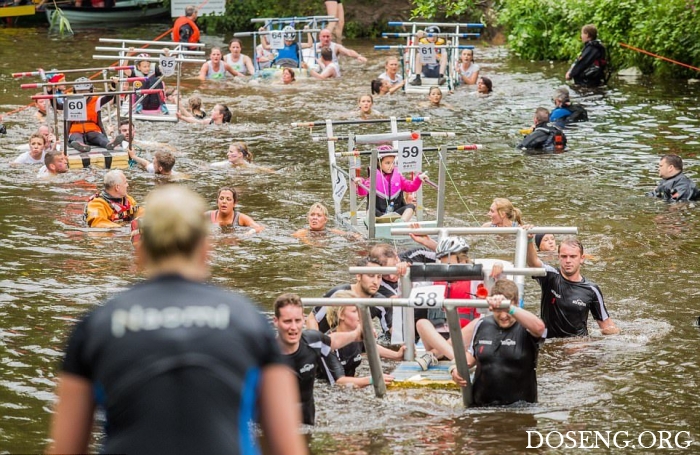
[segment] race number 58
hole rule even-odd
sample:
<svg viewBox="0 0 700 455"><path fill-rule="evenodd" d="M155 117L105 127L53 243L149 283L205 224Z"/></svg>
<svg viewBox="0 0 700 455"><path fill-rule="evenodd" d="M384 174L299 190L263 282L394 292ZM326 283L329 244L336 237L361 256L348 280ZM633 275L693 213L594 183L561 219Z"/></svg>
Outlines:
<svg viewBox="0 0 700 455"><path fill-rule="evenodd" d="M167 77L175 74L176 67L176 63L175 58L164 56L160 58L159 63L160 69L162 74Z"/></svg>
<svg viewBox="0 0 700 455"><path fill-rule="evenodd" d="M66 110L66 119L69 121L87 121L87 112L86 101L85 97L72 97L67 99L64 107Z"/></svg>
<svg viewBox="0 0 700 455"><path fill-rule="evenodd" d="M432 285L430 286L423 286L412 288L409 298L409 306L416 308L441 308L444 304L445 285Z"/></svg>

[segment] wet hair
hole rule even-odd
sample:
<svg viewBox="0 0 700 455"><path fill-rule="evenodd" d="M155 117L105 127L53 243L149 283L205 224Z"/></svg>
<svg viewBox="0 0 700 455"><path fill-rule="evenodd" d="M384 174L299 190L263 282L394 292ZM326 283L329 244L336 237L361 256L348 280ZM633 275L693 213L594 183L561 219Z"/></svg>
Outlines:
<svg viewBox="0 0 700 455"><path fill-rule="evenodd" d="M44 165L48 168L49 165L54 163L57 157L62 156L64 152L57 150L51 150L47 152L46 153L44 157Z"/></svg>
<svg viewBox="0 0 700 455"><path fill-rule="evenodd" d="M225 105L220 103L217 105L223 116L222 121L224 123L230 123L232 118L232 114L228 107L228 106Z"/></svg>
<svg viewBox="0 0 700 455"><path fill-rule="evenodd" d="M196 7L192 5L189 5L185 7L185 15L186 17L190 17L195 14L196 10L197 11Z"/></svg>
<svg viewBox="0 0 700 455"><path fill-rule="evenodd" d="M537 123L544 123L548 122L550 117L550 113L549 110L543 107L538 107L535 112L535 115Z"/></svg>
<svg viewBox="0 0 700 455"><path fill-rule="evenodd" d="M294 70L291 68L286 67L282 69L283 74L284 73L289 73L291 77L292 81L296 81L296 76Z"/></svg>
<svg viewBox="0 0 700 455"><path fill-rule="evenodd" d="M301 308L303 313L303 306L300 298L297 294L291 293L284 293L277 297L274 303L274 315L279 318L281 314L281 309L287 306L295 306Z"/></svg>
<svg viewBox="0 0 700 455"><path fill-rule="evenodd" d="M236 189L231 187L223 187L218 190L217 197L217 201L221 195L222 192L228 191L232 193L232 195L234 202L238 202L238 195Z"/></svg>
<svg viewBox="0 0 700 455"><path fill-rule="evenodd" d="M378 78L371 81L371 91L372 95L381 94L381 88L383 85L383 80Z"/></svg>
<svg viewBox="0 0 700 455"><path fill-rule="evenodd" d="M442 90L437 86L432 86L429 90L429 95L433 93L433 91L437 91L436 90L442 95Z"/></svg>
<svg viewBox="0 0 700 455"><path fill-rule="evenodd" d="M29 143L31 143L32 139L41 139L45 146L46 144L46 140L44 136L40 133L37 132L37 133L32 134L29 139Z"/></svg>
<svg viewBox="0 0 700 455"><path fill-rule="evenodd" d="M496 295L503 295L507 299L509 299L512 304L517 304L519 300L519 291L517 286L515 282L508 279L503 278L496 281L491 289L490 294L491 296Z"/></svg>
<svg viewBox="0 0 700 455"><path fill-rule="evenodd" d="M163 170L163 172L167 174L171 172L175 164L176 160L175 156L171 152L167 151L161 151L156 152L154 156L154 161L156 161Z"/></svg>
<svg viewBox="0 0 700 455"><path fill-rule="evenodd" d="M515 208L513 204L508 199L504 198L496 198L492 201L496 206L497 211L501 217L504 217L512 221L516 221L519 225L523 225L521 217L522 215L520 209Z"/></svg>
<svg viewBox="0 0 700 455"><path fill-rule="evenodd" d="M358 267L364 267L371 263L374 264L381 265L381 263L379 259L372 257L368 256L359 259L355 262L355 266Z"/></svg>
<svg viewBox="0 0 700 455"><path fill-rule="evenodd" d="M242 49L242 42L239 38L233 37L229 42L229 48L231 44L236 43L240 44Z"/></svg>
<svg viewBox="0 0 700 455"><path fill-rule="evenodd" d="M480 78L485 86L488 88L488 93L491 93L493 90L493 84L490 78L489 78L485 76L480 77Z"/></svg>
<svg viewBox="0 0 700 455"><path fill-rule="evenodd" d="M190 109L190 110L194 110L201 109L202 105L202 101L200 97L198 96L190 96L188 100L188 105Z"/></svg>
<svg viewBox="0 0 700 455"><path fill-rule="evenodd" d="M373 105L374 103L374 99L372 95L368 94L364 94L358 97L358 105L361 102L362 98L367 97L369 97Z"/></svg>
<svg viewBox="0 0 700 455"><path fill-rule="evenodd" d="M253 155L248 149L247 145L243 142L238 141L240 142L235 142L230 145L233 146L237 148L242 154L245 160L249 163L251 163L253 159Z"/></svg>
<svg viewBox="0 0 700 455"><path fill-rule="evenodd" d="M559 252L561 248L562 245L566 245L571 247L578 248L582 257L584 254L584 248L581 242L577 238L572 236L567 236L569 237L564 238L560 243L557 250Z"/></svg>
<svg viewBox="0 0 700 455"><path fill-rule="evenodd" d="M210 232L209 220L201 214L206 210L206 204L201 197L184 186L176 185L166 185L152 191L147 197L145 202L148 208L145 214L140 220L139 226L141 237L141 246L149 258L155 262L173 257L183 257L190 258L201 245Z"/></svg>
<svg viewBox="0 0 700 455"><path fill-rule="evenodd" d="M681 157L675 154L666 154L661 157L660 161L664 161L669 165L673 166L675 168L680 172L684 171L683 170L683 162Z"/></svg>
<svg viewBox="0 0 700 455"><path fill-rule="evenodd" d="M588 35L591 40L596 40L597 38L597 29L595 25L593 24L587 24L582 27L582 32Z"/></svg>
<svg viewBox="0 0 700 455"><path fill-rule="evenodd" d="M116 170L111 170L106 173L103 180L104 184L104 189L107 190L113 188L122 181L121 177L125 176L121 170L115 169Z"/></svg>
<svg viewBox="0 0 700 455"><path fill-rule="evenodd" d="M313 211L318 210L320 210L327 219L329 216L328 210L326 206L322 203L320 202L314 202L310 207L307 213L307 218Z"/></svg>
<svg viewBox="0 0 700 455"><path fill-rule="evenodd" d="M398 255L395 248L391 244L381 243L372 247L369 252L369 256L378 260L381 266L386 266L388 260L394 258L398 259Z"/></svg>
<svg viewBox="0 0 700 455"><path fill-rule="evenodd" d="M322 47L320 50L320 55L322 59L328 61L332 61L333 56L332 49L329 47Z"/></svg>
<svg viewBox="0 0 700 455"><path fill-rule="evenodd" d="M122 119L119 124L119 127L127 125L130 125L133 130L133 124L127 119Z"/></svg>
<svg viewBox="0 0 700 455"><path fill-rule="evenodd" d="M331 329L335 328L339 325L341 317L343 316L348 306L327 306L326 319ZM340 290L332 294L330 298L358 298L357 294L350 290Z"/></svg>

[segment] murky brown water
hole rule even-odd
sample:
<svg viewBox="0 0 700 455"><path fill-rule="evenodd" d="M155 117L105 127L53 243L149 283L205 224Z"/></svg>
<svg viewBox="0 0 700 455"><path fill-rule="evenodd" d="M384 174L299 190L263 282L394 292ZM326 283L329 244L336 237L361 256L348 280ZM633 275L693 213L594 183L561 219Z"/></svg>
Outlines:
<svg viewBox="0 0 700 455"><path fill-rule="evenodd" d="M539 405L524 409L463 411L455 391L390 391L385 400L375 400L370 390L317 389L318 422L311 440L313 453L420 454L494 454L526 452L527 430L552 431L585 430L628 431L631 440L644 431L689 431L693 444L684 453L700 451L698 388L698 329L691 324L699 314L699 215L695 207L669 206L642 196L655 183L658 155L672 151L683 155L689 175L698 177L698 86L681 81L614 79L606 90L579 93L577 99L587 107L591 121L568 132L571 151L558 156L526 157L513 149L520 128L528 125L537 105L551 106L551 91L560 84L565 66L524 62L510 57L503 47L479 47L475 53L485 75L493 76L495 95L484 100L461 91L447 100L456 109L416 109L418 98L404 95L377 100L376 110L399 116L429 114L435 119L423 130L459 132L459 143L483 143L486 150L452 154L448 171L456 184L448 186L448 226L481 225L493 197L508 197L522 210L526 221L544 225L575 225L593 259L585 267L585 274L601 285L611 313L623 335L602 339L595 329L590 340L549 342L539 357ZM304 224L305 209L316 199L331 204L325 146L309 141L308 130L289 128L293 120L318 120L344 115L353 109L358 95L368 92L369 81L382 71L385 53L372 50L369 42L347 43L368 56L369 64L344 61L342 82L304 83L292 89L262 85L204 85L191 78L183 82L184 93L199 92L207 108L224 101L234 112L234 125L221 128L137 123L138 139L171 143L179 149L177 169L192 176L186 184L214 202L217 187L232 184L241 190L243 210L268 228L258 237L237 239L225 234L216 236L213 281L243 291L268 309L277 294L290 290L305 296L318 296L329 287L351 279L343 269L369 245L330 238L316 248L300 244L289 235ZM56 372L70 324L83 312L138 279L127 235L80 232L83 203L101 179L101 170L75 171L52 183L37 183L34 170L11 168L8 164L36 126L32 108L5 120L10 133L0 139L0 452L39 452L45 446ZM85 31L68 40L48 39L45 28L0 29L0 112L26 104L26 95L9 73L54 67L97 66L91 57L99 36L151 39L164 31L163 25L110 32ZM278 170L273 175L207 169L205 163L225 159L225 149L233 139L247 141L259 164ZM503 257L511 244L473 239L476 257ZM155 186L153 179L141 171L130 171L131 192L139 201ZM527 306L535 309L540 290L529 281L526 288ZM612 452L600 444L596 453ZM428 206L435 197L427 190Z"/></svg>

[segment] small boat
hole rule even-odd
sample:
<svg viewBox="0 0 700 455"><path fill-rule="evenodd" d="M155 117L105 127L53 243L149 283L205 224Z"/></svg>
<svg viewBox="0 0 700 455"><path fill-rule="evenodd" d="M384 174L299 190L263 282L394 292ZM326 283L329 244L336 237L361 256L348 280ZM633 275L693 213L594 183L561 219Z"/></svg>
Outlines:
<svg viewBox="0 0 700 455"><path fill-rule="evenodd" d="M159 17L165 16L170 13L170 8L165 6L162 0L117 0L112 8L94 8L91 6L63 6L59 9L72 26L91 26L97 24L115 24L132 23L144 21ZM52 23L52 17L55 12L55 7L50 3L46 3L45 10L48 21Z"/></svg>

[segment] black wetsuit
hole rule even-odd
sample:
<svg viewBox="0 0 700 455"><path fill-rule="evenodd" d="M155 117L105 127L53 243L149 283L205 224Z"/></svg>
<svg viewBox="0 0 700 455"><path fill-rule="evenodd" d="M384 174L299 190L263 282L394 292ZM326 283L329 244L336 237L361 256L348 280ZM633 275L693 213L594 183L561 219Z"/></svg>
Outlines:
<svg viewBox="0 0 700 455"><path fill-rule="evenodd" d="M545 122L537 124L533 132L528 135L515 147L525 149L553 151L558 148L562 150L566 147L567 139L561 128L560 128L555 125Z"/></svg>
<svg viewBox="0 0 700 455"><path fill-rule="evenodd" d="M662 198L664 201L671 202L695 200L700 199L700 192L694 182L693 182L681 172L668 179L662 179L654 190L647 193L647 196Z"/></svg>
<svg viewBox="0 0 700 455"><path fill-rule="evenodd" d="M179 276L166 275L138 284L96 308L76 326L70 338L62 371L83 378L92 384L97 403L106 409L106 436L103 447L103 453L151 454L156 453L248 453L258 445L248 427L254 420L262 369L273 364L284 364L273 330L265 317L245 297L202 283L189 281Z"/></svg>
<svg viewBox="0 0 700 455"><path fill-rule="evenodd" d="M601 85L605 82L605 73L607 64L606 57L606 51L601 41L597 40L592 40L585 43L583 50L570 70L569 74L576 84L593 87Z"/></svg>
<svg viewBox="0 0 700 455"><path fill-rule="evenodd" d="M507 329L500 328L492 315L480 319L477 323L469 350L476 359L476 370L473 387L474 404L478 406L506 405L521 401L533 403L537 402L537 388L536 371L538 350L541 339L535 338L521 325L517 322Z"/></svg>
<svg viewBox="0 0 700 455"><path fill-rule="evenodd" d="M547 327L547 338L588 336L587 323L589 311L597 321L604 321L609 318L600 287L584 278L579 282L573 282L564 278L557 269L545 264L546 276L532 278L538 281L542 290L541 305L541 317Z"/></svg>
<svg viewBox="0 0 700 455"><path fill-rule="evenodd" d="M315 379L318 375L323 374L332 379L332 382L344 376L344 371L336 356L331 350L331 341L330 337L316 330L306 330L302 333L299 348L295 353L284 356L288 365L292 368L297 376L301 398L303 423L314 426L315 420L315 406L313 392Z"/></svg>

